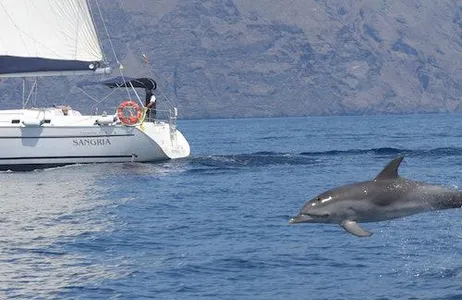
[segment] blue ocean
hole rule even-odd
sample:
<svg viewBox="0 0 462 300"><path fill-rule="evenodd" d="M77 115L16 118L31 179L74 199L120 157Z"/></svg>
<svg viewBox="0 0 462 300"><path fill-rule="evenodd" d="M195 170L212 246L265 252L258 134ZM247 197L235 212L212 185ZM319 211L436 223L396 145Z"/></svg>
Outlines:
<svg viewBox="0 0 462 300"><path fill-rule="evenodd" d="M345 232L340 226L325 224L289 224L288 220L297 213L305 201L331 187L374 178L389 161L398 155L406 156L399 170L405 178L462 188L462 114L431 114L425 115L351 116L257 119L181 120L178 126L191 143L192 154L190 158L154 164L137 163L78 165L28 172L0 172L0 299L290 299L462 299L462 209L425 213L389 221L362 224L375 234L369 238L358 238Z"/></svg>

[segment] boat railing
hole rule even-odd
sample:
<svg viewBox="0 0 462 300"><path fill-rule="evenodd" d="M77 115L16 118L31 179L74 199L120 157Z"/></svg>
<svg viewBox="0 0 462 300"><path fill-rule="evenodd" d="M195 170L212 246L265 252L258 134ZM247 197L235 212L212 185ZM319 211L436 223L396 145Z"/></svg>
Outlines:
<svg viewBox="0 0 462 300"><path fill-rule="evenodd" d="M176 130L176 122L178 114L177 109L178 108L170 108L172 109L161 110L163 109L158 109L154 110L152 109L147 111L146 114L145 121L148 122L167 122L173 130Z"/></svg>
<svg viewBox="0 0 462 300"><path fill-rule="evenodd" d="M177 120L178 112L176 107L170 109L166 110L162 110L158 109L154 110L148 110L146 113L145 121L148 122L158 123L161 122L168 122L170 130L171 141L175 141L176 140L176 136Z"/></svg>

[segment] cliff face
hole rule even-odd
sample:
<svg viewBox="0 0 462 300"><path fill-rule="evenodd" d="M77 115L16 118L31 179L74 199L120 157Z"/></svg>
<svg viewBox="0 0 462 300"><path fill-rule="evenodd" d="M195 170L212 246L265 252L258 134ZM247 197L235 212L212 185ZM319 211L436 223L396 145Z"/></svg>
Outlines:
<svg viewBox="0 0 462 300"><path fill-rule="evenodd" d="M181 116L186 118L355 114L435 112L462 111L462 1L425 1L347 0L261 0L257 1L241 0L165 0L161 1L139 0L105 0L100 3L116 52L128 75L149 75L155 78L163 92L179 107ZM5 102L6 87L18 83L10 81L2 84L1 101ZM103 44L110 60L115 61L106 39ZM60 85L69 86L63 79ZM61 89L54 82L54 89ZM143 54L149 59L147 65ZM43 85L51 85L48 80Z"/></svg>

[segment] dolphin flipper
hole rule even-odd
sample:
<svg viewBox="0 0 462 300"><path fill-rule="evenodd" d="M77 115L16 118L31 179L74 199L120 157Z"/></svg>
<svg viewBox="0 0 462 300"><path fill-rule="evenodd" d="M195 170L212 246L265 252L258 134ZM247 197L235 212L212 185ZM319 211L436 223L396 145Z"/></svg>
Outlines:
<svg viewBox="0 0 462 300"><path fill-rule="evenodd" d="M373 234L372 233L367 231L360 227L360 226L357 222L349 220L346 220L342 222L341 225L346 231L356 236L361 237L369 237Z"/></svg>

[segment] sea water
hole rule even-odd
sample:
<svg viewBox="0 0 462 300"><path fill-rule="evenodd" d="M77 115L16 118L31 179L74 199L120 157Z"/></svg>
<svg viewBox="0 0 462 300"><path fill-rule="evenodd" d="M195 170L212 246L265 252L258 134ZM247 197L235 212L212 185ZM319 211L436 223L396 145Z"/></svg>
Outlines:
<svg viewBox="0 0 462 300"><path fill-rule="evenodd" d="M135 163L80 165L30 172L0 172L0 299L324 299L462 299L462 210L458 209L420 214L390 221L362 224L375 234L370 238L358 238L347 233L339 226L324 224L289 224L288 220L297 213L305 201L327 189L352 182L372 179L396 155L406 156L399 170L403 177L460 188L462 180L462 115L454 114L417 115L325 117L180 121L179 127L191 143L192 153L190 158L154 164Z"/></svg>

